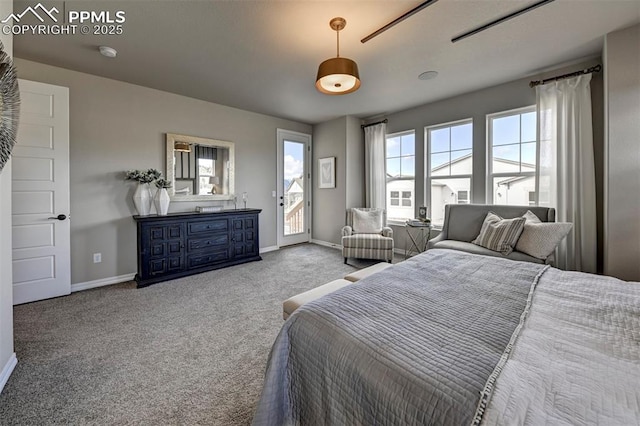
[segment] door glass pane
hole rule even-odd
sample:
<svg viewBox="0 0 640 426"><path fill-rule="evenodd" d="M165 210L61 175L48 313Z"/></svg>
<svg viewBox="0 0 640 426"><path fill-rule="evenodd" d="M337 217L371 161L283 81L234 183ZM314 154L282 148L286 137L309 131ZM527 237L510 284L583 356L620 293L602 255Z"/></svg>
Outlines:
<svg viewBox="0 0 640 426"><path fill-rule="evenodd" d="M284 140L284 170L283 193L284 235L286 236L305 232L304 215L305 184L304 179L305 174L304 167L304 144L302 143Z"/></svg>

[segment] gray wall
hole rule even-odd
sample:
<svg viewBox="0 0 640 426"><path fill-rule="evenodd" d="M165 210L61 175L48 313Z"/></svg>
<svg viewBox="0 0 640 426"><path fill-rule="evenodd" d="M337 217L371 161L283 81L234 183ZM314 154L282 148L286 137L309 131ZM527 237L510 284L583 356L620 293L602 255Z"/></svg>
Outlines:
<svg viewBox="0 0 640 426"><path fill-rule="evenodd" d="M622 279L640 281L640 113L640 24L630 28L611 33L606 36L604 57L606 74L605 82L606 90L606 158L607 178L605 182L606 199L605 269L605 273Z"/></svg>
<svg viewBox="0 0 640 426"><path fill-rule="evenodd" d="M313 126L313 168L316 174L312 190L313 200L312 239L340 244L341 234L341 227L344 221L347 191L346 182L346 134L347 124L346 117L342 117ZM318 159L328 157L336 157L336 188L318 189L319 178Z"/></svg>
<svg viewBox="0 0 640 426"><path fill-rule="evenodd" d="M319 241L341 245L341 230L345 220L345 212L347 208L364 206L364 137L361 127L361 120L351 116L344 116L321 124L315 125L313 131L313 163L315 168L319 158L336 157L336 188L326 189L317 188L318 177L316 176L313 192L313 215L312 238Z"/></svg>
<svg viewBox="0 0 640 426"><path fill-rule="evenodd" d="M11 162L9 161L0 173L0 374L1 374L14 355L13 336L12 266L11 189ZM4 46L5 52L12 56L13 39L11 35L0 34L0 39ZM6 16L13 11L13 0L0 2L0 16ZM0 382L4 379L0 375Z"/></svg>
<svg viewBox="0 0 640 426"><path fill-rule="evenodd" d="M131 198L135 186L123 180L123 170L154 167L166 172L165 145L165 133L170 132L236 142L236 193L248 192L249 198L248 206L263 209L260 218L260 247L276 246L276 201L270 194L276 187L276 128L311 133L311 126L304 124L241 110L113 80L24 60L17 60L19 78L69 87L70 99L71 253L72 283L80 283L132 273L136 271L136 228L132 216L135 212ZM170 212L193 210L196 205L219 204L214 202L180 203L171 203ZM92 253L102 252L102 264L92 264Z"/></svg>
<svg viewBox="0 0 640 426"><path fill-rule="evenodd" d="M346 208L361 207L365 207L365 187L364 182L365 178L364 133L361 127L361 120L349 115L346 119L346 177L347 181L346 190Z"/></svg>

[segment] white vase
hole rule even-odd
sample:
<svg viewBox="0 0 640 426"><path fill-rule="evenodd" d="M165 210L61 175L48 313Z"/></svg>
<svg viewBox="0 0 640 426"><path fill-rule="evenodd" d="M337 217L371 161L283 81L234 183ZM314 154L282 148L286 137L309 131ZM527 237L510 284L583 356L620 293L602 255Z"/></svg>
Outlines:
<svg viewBox="0 0 640 426"><path fill-rule="evenodd" d="M170 203L170 198L167 189L161 188L156 192L155 199L155 205L157 212L157 214L162 216L167 215Z"/></svg>
<svg viewBox="0 0 640 426"><path fill-rule="evenodd" d="M145 216L150 214L151 207L152 203L152 198L150 190L149 184L143 183L139 183L134 193L133 198L134 205L137 211L140 216Z"/></svg>

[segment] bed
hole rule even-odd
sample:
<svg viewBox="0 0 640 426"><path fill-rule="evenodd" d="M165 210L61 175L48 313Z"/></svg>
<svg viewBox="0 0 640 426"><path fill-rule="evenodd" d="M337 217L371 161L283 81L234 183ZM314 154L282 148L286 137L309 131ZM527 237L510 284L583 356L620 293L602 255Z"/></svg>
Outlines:
<svg viewBox="0 0 640 426"><path fill-rule="evenodd" d="M436 249L414 257L299 308L282 327L269 356L263 391L253 421L253 425L395 425L592 424L621 425L640 424L640 284L624 282L613 278L558 270L549 266Z"/></svg>

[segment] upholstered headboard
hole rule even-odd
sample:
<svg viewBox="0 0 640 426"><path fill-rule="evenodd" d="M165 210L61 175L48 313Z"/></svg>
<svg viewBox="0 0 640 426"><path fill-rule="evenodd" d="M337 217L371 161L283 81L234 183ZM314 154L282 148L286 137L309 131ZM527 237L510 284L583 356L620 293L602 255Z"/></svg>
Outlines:
<svg viewBox="0 0 640 426"><path fill-rule="evenodd" d="M555 222L555 209L546 207L532 206L485 205L477 204L449 204L445 206L445 219L442 232L443 238L458 241L470 242L477 237L481 229L482 224L488 212L492 211L504 218L512 218L524 215L528 209L533 212L542 222Z"/></svg>

